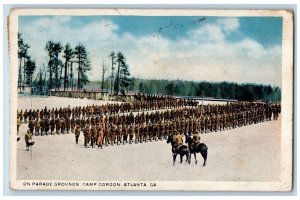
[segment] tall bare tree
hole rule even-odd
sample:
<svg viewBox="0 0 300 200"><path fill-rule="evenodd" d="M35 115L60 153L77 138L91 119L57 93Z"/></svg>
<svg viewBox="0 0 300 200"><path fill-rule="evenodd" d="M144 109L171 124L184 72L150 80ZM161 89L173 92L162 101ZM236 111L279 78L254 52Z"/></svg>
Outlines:
<svg viewBox="0 0 300 200"><path fill-rule="evenodd" d="M62 67L62 62L59 58L59 55L63 48L60 42L58 42L54 44L54 50L53 48L54 54L54 59L55 75L55 87L56 89L60 88L59 73L59 67ZM62 74L62 69L61 72L60 74Z"/></svg>
<svg viewBox="0 0 300 200"><path fill-rule="evenodd" d="M109 56L111 59L111 95L113 92L113 88L114 74L114 67L116 56L114 51L113 50Z"/></svg>
<svg viewBox="0 0 300 200"><path fill-rule="evenodd" d="M18 50L19 66L18 83L18 87L24 86L26 80L25 79L26 68L25 70L26 59L30 56L28 54L28 50L30 47L29 45L25 43L21 33L18 33ZM23 69L22 66L22 60L23 62Z"/></svg>
<svg viewBox="0 0 300 200"><path fill-rule="evenodd" d="M48 88L51 89L52 89L53 83L53 71L52 67L53 69L54 57L54 47L55 45L53 41L51 40L47 42L45 49L47 51L49 58L48 64L49 72L49 84Z"/></svg>
<svg viewBox="0 0 300 200"><path fill-rule="evenodd" d="M106 65L103 63L102 66L102 76L101 87L102 93L104 90L104 86L105 76L107 69Z"/></svg>

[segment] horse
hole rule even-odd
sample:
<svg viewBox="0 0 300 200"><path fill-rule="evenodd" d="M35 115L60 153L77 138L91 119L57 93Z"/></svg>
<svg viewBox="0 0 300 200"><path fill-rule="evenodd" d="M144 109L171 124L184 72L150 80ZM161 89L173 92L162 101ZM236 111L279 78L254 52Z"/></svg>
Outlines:
<svg viewBox="0 0 300 200"><path fill-rule="evenodd" d="M208 151L207 153L208 148L204 143L196 144L198 145L194 148L192 145L192 141L193 143L191 136L187 135L186 134L186 139L185 143L188 143L189 151L192 153L190 154L194 154L195 162L195 164L197 164L196 153L201 153L202 156L204 160L203 166L207 165L206 164L207 157Z"/></svg>
<svg viewBox="0 0 300 200"><path fill-rule="evenodd" d="M170 134L167 139L167 143L171 143L173 155L173 165L174 167L177 155L178 153L180 156L180 163L182 163L182 159L185 154L186 158L186 163L187 161L189 165L190 163L190 156L191 158L189 149L186 145L182 145L178 148L174 146L176 146L176 142L173 141L173 138Z"/></svg>

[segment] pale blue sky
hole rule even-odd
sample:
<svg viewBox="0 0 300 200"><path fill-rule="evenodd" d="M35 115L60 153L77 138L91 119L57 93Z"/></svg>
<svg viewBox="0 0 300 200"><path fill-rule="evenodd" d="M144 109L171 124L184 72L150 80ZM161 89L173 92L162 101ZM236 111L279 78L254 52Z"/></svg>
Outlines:
<svg viewBox="0 0 300 200"><path fill-rule="evenodd" d="M100 67L103 62L109 64L108 54L112 51L122 51L125 55L133 76L144 78L162 78L191 80L224 81L262 83L281 86L281 52L282 30L282 17L240 17L236 18L224 17L182 16L178 17L128 16L28 16L20 16L19 21L19 30L23 35L25 41L31 45L32 56L40 66L47 61L47 56L44 50L45 45L48 40L59 41L63 43L69 42L73 47L78 43L82 43L86 46L91 58L93 70L90 74L91 79L96 80L101 76Z"/></svg>

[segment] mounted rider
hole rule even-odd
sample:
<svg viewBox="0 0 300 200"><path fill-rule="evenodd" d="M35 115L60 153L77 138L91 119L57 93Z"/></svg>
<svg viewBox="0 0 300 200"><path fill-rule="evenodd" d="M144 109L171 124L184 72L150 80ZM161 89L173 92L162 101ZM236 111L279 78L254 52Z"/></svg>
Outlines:
<svg viewBox="0 0 300 200"><path fill-rule="evenodd" d="M172 151L174 152L178 150L180 147L181 146L183 145L183 139L179 131L177 131L176 135L173 136L173 140L175 144L174 143L173 149Z"/></svg>
<svg viewBox="0 0 300 200"><path fill-rule="evenodd" d="M192 148L196 148L197 145L200 144L200 138L201 140L200 133L198 130L193 134L192 144Z"/></svg>

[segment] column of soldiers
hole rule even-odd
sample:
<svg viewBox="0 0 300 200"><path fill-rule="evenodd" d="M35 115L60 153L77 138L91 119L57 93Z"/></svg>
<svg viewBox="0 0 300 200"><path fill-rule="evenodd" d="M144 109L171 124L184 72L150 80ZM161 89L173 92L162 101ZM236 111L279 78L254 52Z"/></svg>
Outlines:
<svg viewBox="0 0 300 200"><path fill-rule="evenodd" d="M102 105L98 105L73 107L72 110L70 107L57 109L57 108L51 110L46 108L41 110L29 109L30 110L25 109L25 111L21 110L17 112L17 116L20 121L26 123L31 119L34 120L42 118L45 116L55 115L56 119L58 115L63 115L67 112L75 115L81 115L81 114L90 116L91 115L95 115L107 114L109 115L119 113L123 113L136 112L156 110L167 109L175 109L184 107L189 106L196 106L197 104L195 100L182 99L178 99L171 97L162 97L156 96L158 97L150 97L152 98L145 101L136 101L128 103L118 103Z"/></svg>
<svg viewBox="0 0 300 200"><path fill-rule="evenodd" d="M237 102L235 103L229 103L225 105L202 105L195 107L185 107L174 109L163 110L151 112L137 112L109 114L99 113L94 110L95 106L87 106L78 113L79 109L71 109L70 107L62 109L55 109L54 112L49 112L46 107L39 114L36 120L30 119L28 126L31 133L35 132L36 135L40 134L69 133L70 131L75 132L76 143L78 143L78 139L81 132L83 132L85 147L98 145L99 148L105 145L116 145L128 143L139 143L161 139L165 139L169 135L173 135L179 132L183 134L191 134L197 131L204 133L215 132L258 123L272 119L277 120L278 116L281 111L280 104L255 103Z"/></svg>

